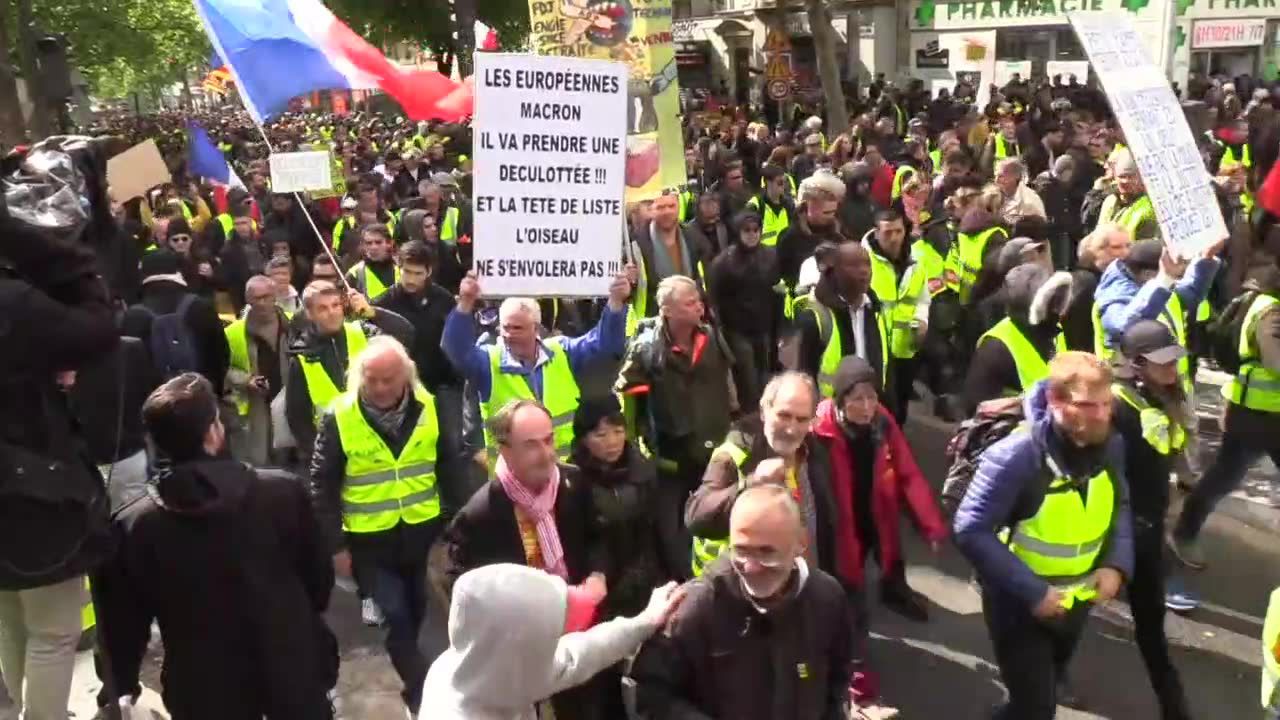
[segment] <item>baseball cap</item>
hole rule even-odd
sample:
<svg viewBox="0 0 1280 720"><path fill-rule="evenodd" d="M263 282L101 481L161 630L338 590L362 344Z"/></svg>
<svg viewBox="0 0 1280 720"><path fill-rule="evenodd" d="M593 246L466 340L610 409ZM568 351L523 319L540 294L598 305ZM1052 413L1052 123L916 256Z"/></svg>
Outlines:
<svg viewBox="0 0 1280 720"><path fill-rule="evenodd" d="M1160 260L1164 248L1163 241L1156 239L1151 239L1134 243L1131 247L1128 255L1124 261L1126 267L1133 271L1140 271L1145 270L1158 271L1160 267Z"/></svg>
<svg viewBox="0 0 1280 720"><path fill-rule="evenodd" d="M1047 244L1042 241L1037 241L1027 237L1017 237L1007 242L1000 250L997 261L997 266L1001 272L1006 273L1024 262L1024 253L1039 250Z"/></svg>
<svg viewBox="0 0 1280 720"><path fill-rule="evenodd" d="M1179 344L1169 328L1156 320L1140 320L1129 327L1121 338L1121 350L1125 357L1131 359L1142 357L1153 363L1162 364L1173 363L1187 355L1187 350Z"/></svg>

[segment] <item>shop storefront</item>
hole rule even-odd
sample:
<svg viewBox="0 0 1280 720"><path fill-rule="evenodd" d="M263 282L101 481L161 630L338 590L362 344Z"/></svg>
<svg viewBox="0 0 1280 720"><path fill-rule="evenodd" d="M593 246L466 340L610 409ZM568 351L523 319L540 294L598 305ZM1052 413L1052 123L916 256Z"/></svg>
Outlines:
<svg viewBox="0 0 1280 720"><path fill-rule="evenodd" d="M953 87L958 77L978 83L979 102L985 102L989 84L1002 84L1016 72L1024 79L1035 80L1068 71L1082 71L1085 55L1068 21L1068 13L1096 11L1128 12L1149 51L1156 57L1168 57L1171 32L1169 3L1181 0L1148 0L1144 5L1126 0L911 0L909 67L904 74L922 79L935 91Z"/></svg>
<svg viewBox="0 0 1280 720"><path fill-rule="evenodd" d="M708 31L715 26L714 21L686 19L673 21L672 30L679 85L681 89L700 90L712 90L715 76L713 71L716 52L708 35Z"/></svg>
<svg viewBox="0 0 1280 720"><path fill-rule="evenodd" d="M1277 65L1280 60L1277 32L1280 25L1280 0L1196 0L1190 4L1179 3L1172 75L1173 79L1185 87L1189 73L1194 72L1208 76L1216 75L1233 78L1244 74L1269 80L1277 78Z"/></svg>

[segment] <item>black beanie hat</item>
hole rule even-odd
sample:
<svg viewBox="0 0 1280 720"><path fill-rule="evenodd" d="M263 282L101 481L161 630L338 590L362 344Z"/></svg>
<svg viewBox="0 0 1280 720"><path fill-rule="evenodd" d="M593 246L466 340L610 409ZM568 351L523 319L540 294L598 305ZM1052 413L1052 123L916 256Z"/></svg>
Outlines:
<svg viewBox="0 0 1280 720"><path fill-rule="evenodd" d="M582 438L597 428L601 420L612 418L622 424L622 411L616 396L609 394L600 396L582 399L575 414L573 424L574 433L576 438Z"/></svg>
<svg viewBox="0 0 1280 720"><path fill-rule="evenodd" d="M873 367L865 360L855 355L845 356L841 361L836 371L833 384L834 392L834 399L838 404L842 401L844 396L858 384L863 383L870 383L875 389L878 395L881 391L879 376Z"/></svg>

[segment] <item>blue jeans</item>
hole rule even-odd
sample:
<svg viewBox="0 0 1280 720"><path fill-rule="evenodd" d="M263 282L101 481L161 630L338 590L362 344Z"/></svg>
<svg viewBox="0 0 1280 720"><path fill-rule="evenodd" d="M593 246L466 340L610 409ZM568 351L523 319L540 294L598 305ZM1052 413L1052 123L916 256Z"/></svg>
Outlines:
<svg viewBox="0 0 1280 720"><path fill-rule="evenodd" d="M371 594L385 615L387 632L385 646L394 668L405 686L402 695L407 706L416 717L421 701L423 686L428 668L428 662L418 643L419 632L426 615L427 597L427 574L425 560L420 563L395 567L380 565L372 568L373 585Z"/></svg>

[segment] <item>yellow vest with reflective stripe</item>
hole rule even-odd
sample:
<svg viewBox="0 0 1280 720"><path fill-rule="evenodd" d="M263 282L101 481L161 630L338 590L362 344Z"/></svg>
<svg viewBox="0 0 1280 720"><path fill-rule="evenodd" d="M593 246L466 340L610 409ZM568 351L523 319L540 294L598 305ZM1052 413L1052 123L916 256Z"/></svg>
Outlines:
<svg viewBox="0 0 1280 720"><path fill-rule="evenodd" d="M931 243L922 238L912 242L911 249L913 260L921 275L927 291L934 296L947 289L944 281L945 273L945 261L943 257Z"/></svg>
<svg viewBox="0 0 1280 720"><path fill-rule="evenodd" d="M981 347L987 340L997 340L1005 345L1016 365L1020 387L1018 392L1008 394L1013 395L1029 390L1035 383L1048 377L1049 373L1048 363L1013 322L1010 318L1006 317L979 338L977 345ZM1055 339L1055 352L1062 352L1066 351L1065 342L1060 332Z"/></svg>
<svg viewBox="0 0 1280 720"><path fill-rule="evenodd" d="M342 493L344 531L352 533L371 533L389 530L401 522L412 525L424 523L440 516L440 504L436 483L437 444L439 429L435 400L421 385L415 383L414 396L423 406L411 436L397 458L380 435L369 424L361 410L356 391L343 393L334 403L334 414L344 455L346 459Z"/></svg>
<svg viewBox="0 0 1280 720"><path fill-rule="evenodd" d="M230 367L249 374L253 373L252 363L249 354L249 347L246 320L241 318L227 326L224 330L230 353ZM249 402L247 394L243 391L232 392L238 414L242 417L247 416L249 411ZM292 319L292 313L284 312L285 320Z"/></svg>
<svg viewBox="0 0 1280 720"><path fill-rule="evenodd" d="M542 341L551 358L542 367L542 386L543 396L540 400L551 415L557 452L563 458L568 458L573 439L573 419L579 404L580 392L566 353L557 337ZM488 419L509 402L522 399L537 400L524 374L502 372L501 366L502 343L487 346L490 361L491 387L488 400L480 404L482 418L486 421L485 440L490 457L495 457L498 449L496 441L487 426Z"/></svg>
<svg viewBox="0 0 1280 720"><path fill-rule="evenodd" d="M716 560L728 545L727 539L713 539L694 536L692 540L692 558L691 567L693 577L701 577L706 567ZM746 486L746 476L741 471L748 458L748 452L733 443L726 441L713 452L713 456L720 453L728 454L734 462L738 470L738 491L741 492Z"/></svg>
<svg viewBox="0 0 1280 720"><path fill-rule="evenodd" d="M967 304L973 288L983 265L983 258L987 244L997 233L1007 238L1008 234L1002 227L996 226L974 235L961 232L949 251L945 264L946 286L957 292L962 304Z"/></svg>
<svg viewBox="0 0 1280 720"><path fill-rule="evenodd" d="M1187 344L1186 317L1180 297L1176 292L1171 292L1169 300L1164 310L1158 315L1157 320L1169 328L1177 343L1185 348ZM1094 334L1095 354L1101 359L1109 363L1113 361L1117 353L1116 350L1106 345L1106 334L1102 322L1099 306L1095 300L1092 311ZM1193 391L1194 379L1191 374L1190 358L1185 356L1178 361L1179 374L1185 390Z"/></svg>
<svg viewBox="0 0 1280 720"><path fill-rule="evenodd" d="M1135 389L1127 384L1115 383L1112 387L1113 393L1138 412L1144 440L1159 454L1164 455L1180 452L1185 445L1187 437L1186 429L1180 424L1173 421L1166 412L1153 406Z"/></svg>
<svg viewBox="0 0 1280 720"><path fill-rule="evenodd" d="M1154 220L1156 216L1153 204L1148 195L1144 193L1141 197L1123 208L1118 208L1119 202L1119 194L1109 195L1104 201L1099 216L1099 225L1106 223L1115 223L1128 230L1134 242L1151 238L1140 238L1136 236L1137 229L1149 220Z"/></svg>
<svg viewBox="0 0 1280 720"><path fill-rule="evenodd" d="M817 381L822 397L834 398L834 379L840 363L844 356L842 352L842 339L832 311L816 299L812 290L809 294L796 300L796 313L808 311L813 313L817 321L820 337L826 342L821 359ZM889 361L889 342L883 317L877 315L879 321L875 323L879 335L881 350L882 371L881 386L886 386Z"/></svg>
<svg viewBox="0 0 1280 720"><path fill-rule="evenodd" d="M917 322L915 316L917 304L924 290L925 273L913 261L900 278L894 265L888 259L873 251L868 239L864 238L863 245L870 255L872 268L871 287L881 303L886 320L890 325L890 350L893 357L903 359L913 358L917 352L915 332Z"/></svg>
<svg viewBox="0 0 1280 720"><path fill-rule="evenodd" d="M789 228L789 217L785 208L781 208L775 211L767 202L762 203L759 196L754 196L747 202L748 206L762 213L761 236L761 246L775 246L782 232Z"/></svg>
<svg viewBox="0 0 1280 720"><path fill-rule="evenodd" d="M367 267L365 261L359 261L347 274L348 279L354 283L363 273L363 282L364 292L368 300L372 301L386 293L389 289L372 270ZM399 265L393 267L393 282L399 282L401 275Z"/></svg>
<svg viewBox="0 0 1280 720"><path fill-rule="evenodd" d="M1094 599L1097 593L1089 581L1112 524L1115 506L1115 488L1108 470L1103 470L1089 479L1084 497L1076 488L1076 481L1067 477L1049 456L1045 460L1054 476L1035 515L1017 524L1010 535L1009 548L1029 569L1064 593L1063 606L1069 609L1077 603Z"/></svg>
<svg viewBox="0 0 1280 720"><path fill-rule="evenodd" d="M1272 309L1280 304L1280 299L1269 295L1258 295L1251 304L1244 318L1238 350L1242 365L1237 374L1230 382L1223 386L1222 395L1233 403L1258 411L1280 413L1280 373L1268 369L1261 364L1257 339L1257 327L1263 313L1269 311L1280 312Z"/></svg>
<svg viewBox="0 0 1280 720"><path fill-rule="evenodd" d="M313 408L316 427L319 427L319 420L330 405L342 392L334 383L320 362L308 359L305 355L299 355L299 359ZM348 362L364 349L367 343L364 332L358 324L348 322L343 324L347 342Z"/></svg>
<svg viewBox="0 0 1280 720"><path fill-rule="evenodd" d="M891 192L891 198L896 199L900 197L902 193L902 186L906 181L909 176L918 172L913 166L905 164L898 167L895 171Z"/></svg>
<svg viewBox="0 0 1280 720"><path fill-rule="evenodd" d="M1280 694L1276 691L1280 683L1280 587L1272 592L1264 623L1262 638L1263 666L1261 690L1261 700L1263 707L1271 709L1280 708Z"/></svg>

